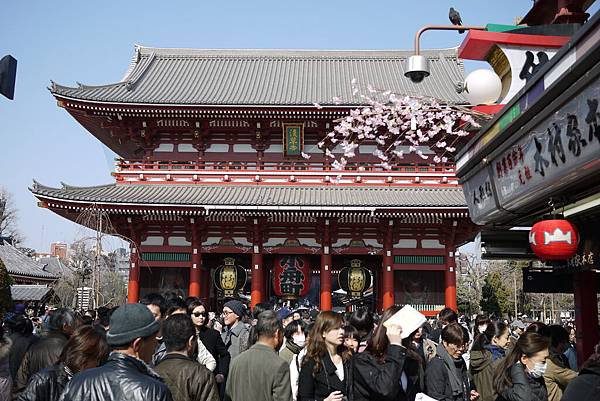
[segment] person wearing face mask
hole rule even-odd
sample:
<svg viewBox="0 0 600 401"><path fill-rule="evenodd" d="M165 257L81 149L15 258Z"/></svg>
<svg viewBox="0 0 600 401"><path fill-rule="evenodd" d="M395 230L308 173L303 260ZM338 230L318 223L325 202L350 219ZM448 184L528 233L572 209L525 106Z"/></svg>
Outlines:
<svg viewBox="0 0 600 401"><path fill-rule="evenodd" d="M550 338L533 331L526 331L519 338L505 358L501 361L495 371L494 378L494 388L498 396L497 401L548 401L548 396L543 377L547 367L546 361L549 355Z"/></svg>
<svg viewBox="0 0 600 401"><path fill-rule="evenodd" d="M285 327L285 339L286 337L285 345L279 352L279 356L289 364L293 360L294 356L299 354L304 347L306 342L305 333L305 324L299 320L294 320Z"/></svg>
<svg viewBox="0 0 600 401"><path fill-rule="evenodd" d="M568 366L568 360L564 354L569 345L569 334L566 329L559 325L552 325L548 327L550 333L551 343L549 351L550 355L547 361L547 369L544 375L545 382L548 393L548 401L560 401L564 391L568 384L577 376L577 372L571 370Z"/></svg>
<svg viewBox="0 0 600 401"><path fill-rule="evenodd" d="M437 354L430 362L427 366L425 377L425 386L427 395L437 400L450 401L474 401L479 399L479 394L472 388L465 360L463 359L462 355L468 347L469 335L468 330L464 328L458 323L451 323L442 330L441 337L441 342L437 348Z"/></svg>
<svg viewBox="0 0 600 401"><path fill-rule="evenodd" d="M352 372L350 360L353 354L343 345L343 319L341 315L331 311L324 311L317 316L307 348L307 354L303 359L299 379L297 400L302 401L341 401L347 399L351 396L352 384Z"/></svg>
<svg viewBox="0 0 600 401"><path fill-rule="evenodd" d="M493 381L494 369L504 357L509 343L509 327L503 322L496 321L488 324L485 331L476 337L470 354L470 367L469 369L481 401L495 401L496 395L493 386Z"/></svg>

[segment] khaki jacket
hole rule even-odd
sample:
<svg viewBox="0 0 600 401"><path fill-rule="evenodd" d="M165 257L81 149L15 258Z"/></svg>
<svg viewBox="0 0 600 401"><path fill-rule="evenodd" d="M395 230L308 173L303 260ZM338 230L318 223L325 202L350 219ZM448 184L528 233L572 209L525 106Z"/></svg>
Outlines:
<svg viewBox="0 0 600 401"><path fill-rule="evenodd" d="M547 359L547 369L544 375L544 379L548 393L548 401L560 401L564 391L570 381L577 377L577 372L565 367L557 358L552 356Z"/></svg>

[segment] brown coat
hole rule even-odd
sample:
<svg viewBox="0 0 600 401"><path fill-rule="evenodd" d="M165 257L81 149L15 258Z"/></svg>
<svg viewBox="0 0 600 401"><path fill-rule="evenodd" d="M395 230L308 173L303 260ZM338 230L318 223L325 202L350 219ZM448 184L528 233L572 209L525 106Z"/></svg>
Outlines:
<svg viewBox="0 0 600 401"><path fill-rule="evenodd" d="M552 356L547 359L547 369L544 375L544 379L548 393L548 401L560 401L564 391L570 381L577 377L577 372L574 371L564 366L562 362L557 358Z"/></svg>
<svg viewBox="0 0 600 401"><path fill-rule="evenodd" d="M173 397L173 401L219 401L219 394L215 379L211 371L204 366L184 355L171 353L166 355L158 364L154 369L163 379L169 388Z"/></svg>

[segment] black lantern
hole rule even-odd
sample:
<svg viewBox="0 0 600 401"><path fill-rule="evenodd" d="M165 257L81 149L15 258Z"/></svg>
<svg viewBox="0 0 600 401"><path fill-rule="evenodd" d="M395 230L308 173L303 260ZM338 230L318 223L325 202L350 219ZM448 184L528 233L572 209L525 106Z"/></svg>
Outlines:
<svg viewBox="0 0 600 401"><path fill-rule="evenodd" d="M236 263L235 258L231 257L224 258L223 264L217 267L213 275L213 282L219 293L219 297L236 297L238 291L243 288L246 283L247 277L246 271L243 267Z"/></svg>
<svg viewBox="0 0 600 401"><path fill-rule="evenodd" d="M359 259L354 259L350 261L350 266L344 267L338 275L338 282L340 287L347 293L350 298L358 298L362 297L364 293L371 285L372 280L371 273L369 270L362 266L362 261Z"/></svg>

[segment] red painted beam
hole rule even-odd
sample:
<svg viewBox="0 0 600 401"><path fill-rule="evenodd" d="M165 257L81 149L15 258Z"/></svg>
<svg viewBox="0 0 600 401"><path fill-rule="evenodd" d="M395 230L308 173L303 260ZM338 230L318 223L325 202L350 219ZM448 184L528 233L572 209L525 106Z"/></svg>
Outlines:
<svg viewBox="0 0 600 401"><path fill-rule="evenodd" d="M485 60L485 58L493 46L502 44L507 45L531 47L560 48L570 40L570 37L564 36L555 36L535 35L519 34L500 32L493 32L477 30L470 30L458 50L458 57L463 59L478 60Z"/></svg>

